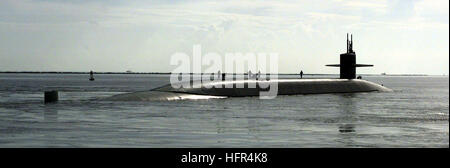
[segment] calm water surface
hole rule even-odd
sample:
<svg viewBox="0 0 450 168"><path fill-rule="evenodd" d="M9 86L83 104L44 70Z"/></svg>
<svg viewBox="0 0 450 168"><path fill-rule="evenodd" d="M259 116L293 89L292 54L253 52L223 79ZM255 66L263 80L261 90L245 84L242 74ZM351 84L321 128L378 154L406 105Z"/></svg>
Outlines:
<svg viewBox="0 0 450 168"><path fill-rule="evenodd" d="M97 75L94 82L87 81L89 75L71 74L0 74L0 147L296 147L449 147L449 78L436 76L424 77L402 77L382 76L364 77L364 79L382 84L394 90L392 93L370 93L282 96L269 100L261 100L256 97L197 100L141 102L115 101L100 101L96 99L122 93L148 90L169 83L168 75L136 75L132 74L112 75ZM43 90L60 90L60 103L43 105Z"/></svg>

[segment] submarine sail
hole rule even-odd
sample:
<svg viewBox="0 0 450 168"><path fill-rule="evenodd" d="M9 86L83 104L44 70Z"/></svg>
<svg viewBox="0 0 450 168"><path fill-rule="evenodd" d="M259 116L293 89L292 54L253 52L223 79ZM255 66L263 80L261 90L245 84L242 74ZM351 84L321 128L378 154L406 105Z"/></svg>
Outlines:
<svg viewBox="0 0 450 168"><path fill-rule="evenodd" d="M366 64L356 64L356 54L353 50L353 45L352 34L349 42L348 36L348 32L347 35L347 52L342 54L340 54L340 64L330 64L325 66L338 67L340 67L340 78L343 79L355 79L356 77L356 67L371 67L374 65Z"/></svg>

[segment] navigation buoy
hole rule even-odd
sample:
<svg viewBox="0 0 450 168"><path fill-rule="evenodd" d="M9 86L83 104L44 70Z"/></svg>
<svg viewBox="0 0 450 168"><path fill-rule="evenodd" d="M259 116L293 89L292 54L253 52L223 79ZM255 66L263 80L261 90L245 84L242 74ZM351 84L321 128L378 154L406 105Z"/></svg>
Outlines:
<svg viewBox="0 0 450 168"><path fill-rule="evenodd" d="M94 81L95 80L93 76L93 71L90 71L90 76L89 80L92 81Z"/></svg>

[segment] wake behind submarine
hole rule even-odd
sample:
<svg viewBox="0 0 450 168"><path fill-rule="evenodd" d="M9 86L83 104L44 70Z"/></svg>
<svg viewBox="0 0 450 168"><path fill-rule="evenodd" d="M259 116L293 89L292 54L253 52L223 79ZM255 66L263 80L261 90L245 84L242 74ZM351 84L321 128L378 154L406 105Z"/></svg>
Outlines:
<svg viewBox="0 0 450 168"><path fill-rule="evenodd" d="M392 90L381 85L368 81L360 79L356 79L356 67L370 67L374 65L362 64L356 64L356 54L353 49L353 39L349 40L347 35L347 52L340 55L340 64L331 64L325 66L340 67L340 79L274 79L262 80L254 79L224 80L224 76L222 73L222 81L202 82L195 85L194 81L189 81L192 87L184 88L175 88L170 84L147 91L115 95L104 100L114 101L141 101L164 100L202 99L234 97L259 96L261 92L269 90L271 87L262 88L261 85L270 86L275 83L277 84L277 95L319 94L342 93L373 92L391 92ZM257 86L255 87L248 87L250 86ZM239 85L242 87L237 87Z"/></svg>

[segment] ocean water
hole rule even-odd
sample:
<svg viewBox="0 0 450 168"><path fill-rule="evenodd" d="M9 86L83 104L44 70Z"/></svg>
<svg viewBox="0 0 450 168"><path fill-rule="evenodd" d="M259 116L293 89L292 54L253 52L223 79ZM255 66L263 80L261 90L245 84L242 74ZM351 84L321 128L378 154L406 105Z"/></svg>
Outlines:
<svg viewBox="0 0 450 168"><path fill-rule="evenodd" d="M122 93L149 90L169 83L169 75L129 74L97 74L95 82L89 82L87 74L0 74L0 147L176 147L284 147L291 148L316 147L449 147L449 76L406 77L398 76L368 76L363 78L383 85L395 91L390 93L367 93L279 96L274 99L264 100L254 97L196 100L135 102L131 101L102 101L98 99ZM59 90L60 102L53 104L43 104L44 90ZM292 78L298 76L279 76L285 78Z"/></svg>

